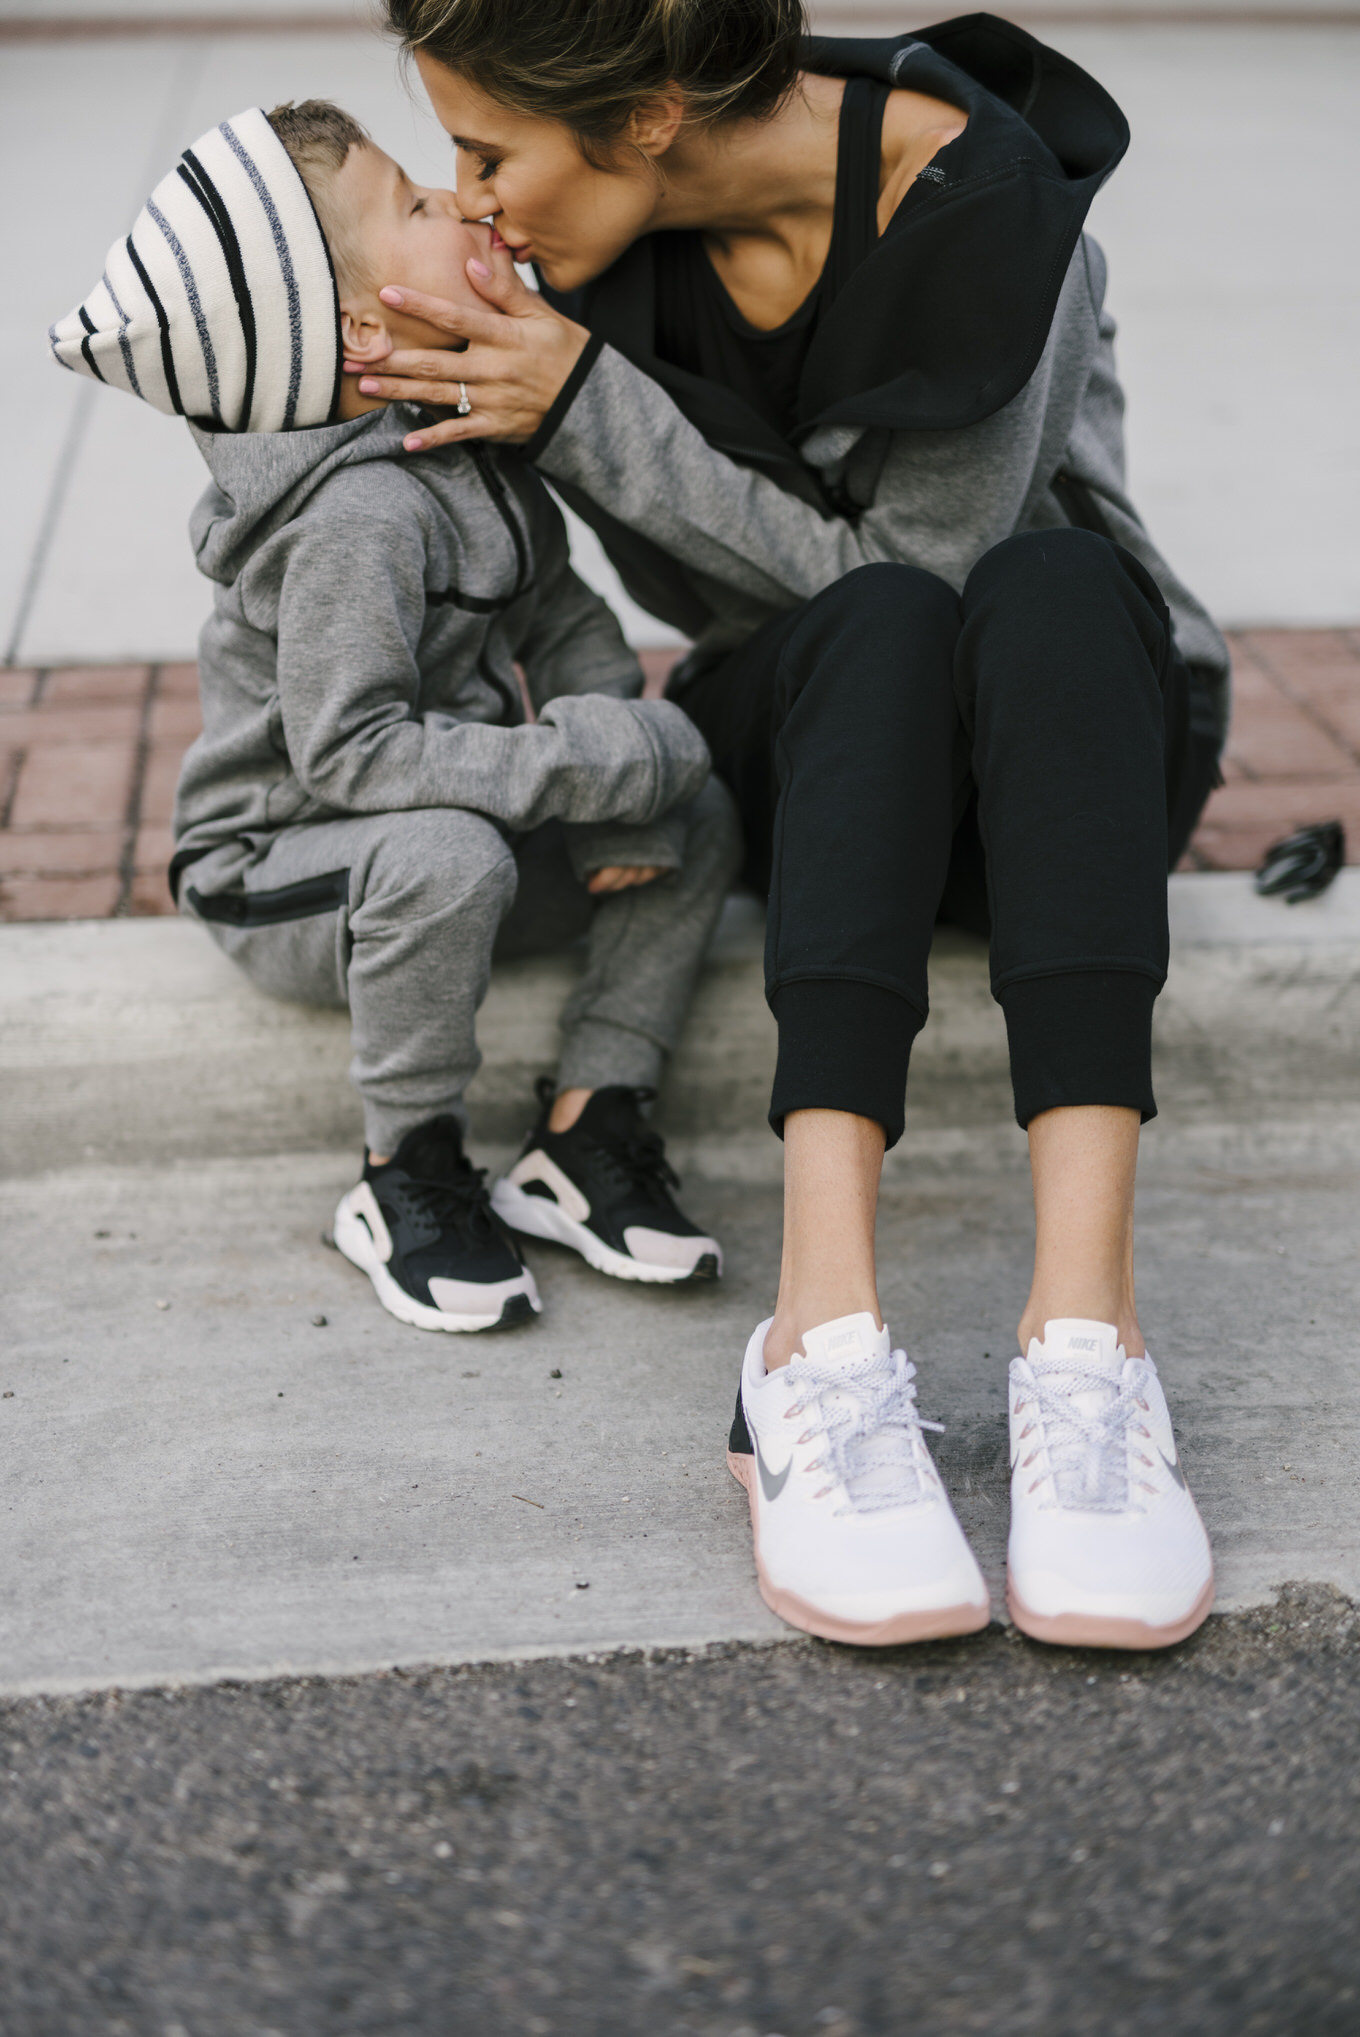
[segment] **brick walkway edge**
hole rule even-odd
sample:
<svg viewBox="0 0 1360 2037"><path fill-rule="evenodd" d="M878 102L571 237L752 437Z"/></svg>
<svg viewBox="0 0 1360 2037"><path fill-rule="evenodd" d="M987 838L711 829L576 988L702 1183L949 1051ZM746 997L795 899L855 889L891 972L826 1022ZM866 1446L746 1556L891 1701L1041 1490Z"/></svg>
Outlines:
<svg viewBox="0 0 1360 2037"><path fill-rule="evenodd" d="M0 670L0 920L17 921L160 914L173 910L165 881L175 783L183 753L200 729L196 667L190 663ZM1341 818L1347 830L1349 861L1360 861L1360 635L1360 630L1259 630L1234 633L1235 715L1224 764L1226 782L1210 801L1184 867L1200 869L1253 869L1268 843L1304 822ZM644 653L651 690L658 685L673 653Z"/></svg>

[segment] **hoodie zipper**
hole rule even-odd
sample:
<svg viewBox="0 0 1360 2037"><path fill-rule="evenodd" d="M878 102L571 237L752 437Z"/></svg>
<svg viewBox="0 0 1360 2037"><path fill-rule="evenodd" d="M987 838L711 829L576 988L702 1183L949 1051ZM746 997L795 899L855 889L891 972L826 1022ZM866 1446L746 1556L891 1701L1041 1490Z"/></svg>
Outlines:
<svg viewBox="0 0 1360 2037"><path fill-rule="evenodd" d="M484 487L511 538L516 562L516 577L513 589L503 606L507 608L517 600L527 587L531 575L527 541L511 504L508 491L492 457L483 446L473 443L468 448ZM478 667L484 680L506 703L510 725L524 722L524 705L517 692L512 698L490 668L485 643L478 659Z"/></svg>
<svg viewBox="0 0 1360 2037"><path fill-rule="evenodd" d="M529 578L529 560L527 543L509 499L509 494L492 458L483 446L474 442L468 447L486 491L510 535L516 557L516 582L505 606L517 600L526 588Z"/></svg>
<svg viewBox="0 0 1360 2037"><path fill-rule="evenodd" d="M515 514L507 490L491 456L483 445L472 443L466 446L483 486L512 542L516 564L515 582L510 593L504 598L475 597L449 590L433 595L426 591L427 606L448 602L473 614L492 615L505 612L524 592L530 581L530 559L527 539ZM517 689L509 689L490 668L485 640L475 666L486 685L505 703L507 725L514 726L525 720L524 705Z"/></svg>

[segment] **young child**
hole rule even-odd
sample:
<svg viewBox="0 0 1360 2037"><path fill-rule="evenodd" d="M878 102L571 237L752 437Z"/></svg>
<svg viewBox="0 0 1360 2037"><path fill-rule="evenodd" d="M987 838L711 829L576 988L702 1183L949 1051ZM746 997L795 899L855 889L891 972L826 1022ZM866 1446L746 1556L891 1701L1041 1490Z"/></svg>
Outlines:
<svg viewBox="0 0 1360 2037"><path fill-rule="evenodd" d="M491 229L464 221L451 191L418 189L339 107L316 101L242 113L201 138L157 188L86 302L51 330L57 360L186 417L213 477L190 526L199 565L216 589L199 648L205 731L186 756L176 802L172 889L257 985L281 998L348 1007L367 1144L361 1181L339 1203L334 1237L394 1316L424 1328L466 1332L524 1320L541 1307L515 1233L559 1240L616 1277L670 1283L717 1276L720 1248L677 1208L661 1141L640 1115L680 1029L698 969L738 859L737 823L696 730L674 705L638 699L642 675L609 608L571 572L564 523L536 475L516 457L478 447L409 460L401 441L426 414L361 398L341 364L442 337L384 307L376 293L392 278L448 299L473 296L464 264L491 254ZM464 1154L464 1092L480 1061L474 1030L494 951L564 943L588 934L585 973L562 1011L563 1055L519 1160L490 1196Z"/></svg>

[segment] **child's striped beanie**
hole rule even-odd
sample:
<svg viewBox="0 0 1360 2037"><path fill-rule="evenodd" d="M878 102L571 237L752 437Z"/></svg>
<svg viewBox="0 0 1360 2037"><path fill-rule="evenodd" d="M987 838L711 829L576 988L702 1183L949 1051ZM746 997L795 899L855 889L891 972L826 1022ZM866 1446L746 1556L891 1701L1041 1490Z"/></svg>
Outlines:
<svg viewBox="0 0 1360 2037"><path fill-rule="evenodd" d="M273 432L326 423L334 410L342 363L338 298L329 250L303 179L261 108L252 108L223 122L195 142L156 188L127 236L110 250L101 280L83 303L49 330L51 352L63 365L141 397L159 409L228 431Z"/></svg>

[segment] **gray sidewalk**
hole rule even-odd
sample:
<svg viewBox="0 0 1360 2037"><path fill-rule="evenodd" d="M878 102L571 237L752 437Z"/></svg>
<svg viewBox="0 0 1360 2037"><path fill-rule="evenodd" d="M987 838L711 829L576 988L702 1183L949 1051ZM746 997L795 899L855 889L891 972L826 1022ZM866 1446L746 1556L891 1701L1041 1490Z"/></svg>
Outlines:
<svg viewBox="0 0 1360 2037"><path fill-rule="evenodd" d="M777 1263L779 1149L762 1124L773 1038L761 995L756 915L732 912L664 1104L689 1203L727 1242L730 1272L718 1289L680 1296L607 1282L547 1247L535 1255L546 1314L531 1330L475 1340L421 1336L384 1316L361 1277L319 1242L359 1151L342 1020L259 998L187 922L115 922L0 929L7 1318L0 1424L7 1472L0 1691L45 1691L779 1636L754 1590L743 1498L724 1470L723 1449L739 1351L770 1296ZM1187 1463L1218 1550L1221 1607L1259 1605L1286 1579L1328 1583L1360 1595L1360 1378L1354 1365L1360 1184L1360 873L1347 873L1321 902L1292 910L1261 902L1233 875L1173 879L1176 962L1159 1017L1159 1120L1146 1134L1138 1216L1144 1324L1167 1377ZM940 1459L999 1599L1007 1512L1002 1382L1027 1272L1029 1217L1023 1140L1009 1117L1003 1032L977 947L954 940L935 955L932 1018L915 1056L910 1130L887 1168L881 1229L885 1308L921 1365L923 1407L948 1422ZM522 1122L531 1078L553 1055L552 1018L570 962L500 971L483 1018L488 1064L473 1094L480 1160L501 1158Z"/></svg>

